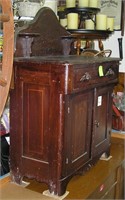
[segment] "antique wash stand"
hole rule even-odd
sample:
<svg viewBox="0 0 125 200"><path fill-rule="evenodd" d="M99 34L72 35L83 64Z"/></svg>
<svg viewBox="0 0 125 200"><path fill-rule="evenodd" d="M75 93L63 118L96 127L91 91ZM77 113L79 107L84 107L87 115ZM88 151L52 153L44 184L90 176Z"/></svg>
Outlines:
<svg viewBox="0 0 125 200"><path fill-rule="evenodd" d="M11 114L11 143L10 156L11 177L14 182L20 184L24 176L47 184L50 192L59 196L65 193L67 184L74 175L81 174L90 168L99 159L101 155L105 153L106 157L110 155L110 140L112 117L112 93L114 86L117 82L118 78L119 59L102 57L98 58L94 58L74 55L64 55L66 50L63 44L68 41L67 38L71 39L71 35L60 25L54 13L49 8L43 8L38 13L32 22L18 32L16 36L16 49L14 63L14 88L11 92L10 112ZM99 76L99 68L101 65L103 69L103 75Z"/></svg>

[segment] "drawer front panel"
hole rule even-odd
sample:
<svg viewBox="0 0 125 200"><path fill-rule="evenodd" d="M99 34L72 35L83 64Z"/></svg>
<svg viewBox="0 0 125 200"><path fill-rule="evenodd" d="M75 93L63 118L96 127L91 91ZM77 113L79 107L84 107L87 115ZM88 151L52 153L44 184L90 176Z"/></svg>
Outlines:
<svg viewBox="0 0 125 200"><path fill-rule="evenodd" d="M74 69L73 84L73 90L75 90L80 89L80 90L89 86L89 87L94 85L95 84L103 84L108 83L106 84L117 81L118 71L118 65L114 63L108 63L100 64L96 63L98 64L94 64L87 67Z"/></svg>
<svg viewBox="0 0 125 200"><path fill-rule="evenodd" d="M115 186L117 182L116 177L116 170L115 172L111 174L109 178L107 179L100 185L99 186L91 196L88 197L91 199L100 199L104 197L108 192L109 190L110 192L111 188Z"/></svg>

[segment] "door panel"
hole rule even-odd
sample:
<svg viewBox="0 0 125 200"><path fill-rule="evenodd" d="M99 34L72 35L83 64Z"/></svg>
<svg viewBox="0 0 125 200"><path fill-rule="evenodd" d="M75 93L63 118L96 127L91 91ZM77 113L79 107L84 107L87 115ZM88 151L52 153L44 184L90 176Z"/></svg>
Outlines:
<svg viewBox="0 0 125 200"><path fill-rule="evenodd" d="M81 93L76 95L72 95L69 97L67 97L67 106L66 121L65 138L66 150L67 148L66 154L66 158L67 170L70 170L70 172L78 167L82 166L85 163L91 158L91 151L90 147L91 141L91 132L92 114L93 94L92 92L88 92L86 93Z"/></svg>
<svg viewBox="0 0 125 200"><path fill-rule="evenodd" d="M93 154L94 156L103 151L109 144L110 133L111 127L111 123L112 105L111 95L112 93L112 88L98 88L100 89L95 89L94 111L93 124Z"/></svg>
<svg viewBox="0 0 125 200"><path fill-rule="evenodd" d="M48 108L49 102L49 87L40 86L35 84L28 83L24 83L23 88L23 136L22 153L23 157L27 157L29 159L34 159L46 162L48 162L48 156L49 148L48 150L49 126L49 106Z"/></svg>

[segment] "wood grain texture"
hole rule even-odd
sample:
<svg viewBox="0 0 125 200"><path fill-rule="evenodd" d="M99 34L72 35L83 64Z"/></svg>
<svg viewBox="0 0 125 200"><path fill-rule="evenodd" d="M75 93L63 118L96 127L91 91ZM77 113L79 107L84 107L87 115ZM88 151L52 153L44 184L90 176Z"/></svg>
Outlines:
<svg viewBox="0 0 125 200"><path fill-rule="evenodd" d="M112 100L111 96L114 86L117 82L119 60L108 58L88 59L81 56L68 56L66 57L62 56L18 58L15 59L14 64L14 81L14 90L11 91L10 105L11 119L10 117L11 127L11 146L10 150L11 154L11 164L12 180L20 184L23 178L24 177L33 178L38 181L46 183L51 193L57 194L60 196L65 193L67 184L74 175L84 173L94 165L104 152L108 157L110 153L111 113L111 106ZM111 76L98 77L98 65L103 65L105 74L111 66L115 73ZM91 74L91 79L80 82L85 72ZM101 102L98 100L101 96Z"/></svg>
<svg viewBox="0 0 125 200"><path fill-rule="evenodd" d="M6 102L10 86L11 79L12 73L13 64L14 46L14 31L13 14L11 2L10 0L1 0L0 2L1 8L2 6L2 11L4 14L5 15L1 15L1 20L4 21L3 24L3 42L4 40L3 49L2 67L1 75L0 88L0 117L2 113ZM8 84L5 84L6 83Z"/></svg>

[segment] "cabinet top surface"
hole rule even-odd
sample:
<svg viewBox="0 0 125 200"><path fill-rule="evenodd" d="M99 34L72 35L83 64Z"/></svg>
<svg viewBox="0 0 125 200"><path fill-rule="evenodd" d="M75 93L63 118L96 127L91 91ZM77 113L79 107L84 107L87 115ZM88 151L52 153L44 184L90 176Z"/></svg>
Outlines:
<svg viewBox="0 0 125 200"><path fill-rule="evenodd" d="M38 63L43 64L47 63L56 64L67 64L71 65L78 64L89 64L100 63L116 61L117 62L121 60L118 58L112 58L100 57L96 58L98 57L93 57L77 56L72 55L74 56L69 55L71 56L46 56L30 57L19 57L14 59L14 62L23 63L21 62L26 63Z"/></svg>

